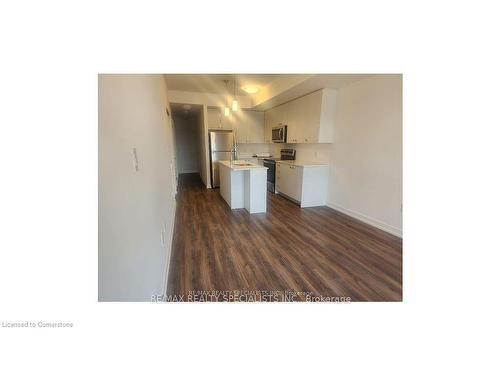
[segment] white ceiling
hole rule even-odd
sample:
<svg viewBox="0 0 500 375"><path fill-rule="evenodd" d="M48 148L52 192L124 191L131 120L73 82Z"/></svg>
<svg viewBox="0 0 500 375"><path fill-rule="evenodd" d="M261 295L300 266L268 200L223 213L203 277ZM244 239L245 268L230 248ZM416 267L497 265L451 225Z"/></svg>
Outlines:
<svg viewBox="0 0 500 375"><path fill-rule="evenodd" d="M221 94L233 94L234 90L234 79L236 78L237 95L249 95L240 88L246 85L255 85L262 87L268 84L280 75L274 74L190 74L165 74L168 89L173 90L208 93ZM224 81L229 79L229 93Z"/></svg>
<svg viewBox="0 0 500 375"><path fill-rule="evenodd" d="M251 108L258 110L265 110L323 88L329 88L338 89L344 86L374 75L372 74L239 74L235 75L231 74L165 74L166 83L169 90L208 93L226 95L233 95L235 76L236 78L236 95L248 96L251 101ZM246 85L257 85L260 89L258 93L248 94L240 88ZM226 88L225 79L229 80L229 87Z"/></svg>
<svg viewBox="0 0 500 375"><path fill-rule="evenodd" d="M183 104L175 103L170 103L170 107L172 112L172 116L176 116L189 117L196 116L201 113L203 107L200 105L187 105Z"/></svg>
<svg viewBox="0 0 500 375"><path fill-rule="evenodd" d="M338 89L342 87L372 76L373 74L304 74L300 75L282 75L274 80L273 84L253 96L253 108L259 110L265 110L310 93L324 88Z"/></svg>

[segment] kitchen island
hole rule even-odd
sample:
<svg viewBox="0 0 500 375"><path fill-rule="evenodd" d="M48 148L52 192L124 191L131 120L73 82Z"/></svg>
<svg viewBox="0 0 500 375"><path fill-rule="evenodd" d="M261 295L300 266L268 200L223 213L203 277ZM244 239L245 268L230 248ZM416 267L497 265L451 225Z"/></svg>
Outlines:
<svg viewBox="0 0 500 375"><path fill-rule="evenodd" d="M266 212L267 182L267 168L257 164L237 160L233 162L227 161L220 161L220 193L224 200L227 202L231 209L245 208L250 214Z"/></svg>

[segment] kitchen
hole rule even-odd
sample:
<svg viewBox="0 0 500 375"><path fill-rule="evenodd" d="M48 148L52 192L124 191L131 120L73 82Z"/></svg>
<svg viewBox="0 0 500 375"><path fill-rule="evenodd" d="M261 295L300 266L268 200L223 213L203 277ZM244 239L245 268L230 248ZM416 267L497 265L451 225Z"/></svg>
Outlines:
<svg viewBox="0 0 500 375"><path fill-rule="evenodd" d="M327 197L328 173L328 159L323 155L323 160L319 159L317 150L312 161L296 155L295 146L302 144L318 145L331 144L333 140L335 101L336 91L329 89L321 89L265 111L259 111L241 108L235 110L224 107L207 106L208 154L204 160L209 163L210 172L207 176L207 187L217 188L221 186L221 193L227 189L220 185L219 172L225 165L224 161L229 161L228 167L241 170L244 162L246 169L257 170L259 165L267 169L267 182L265 187L261 185L253 188L260 189L261 196L263 188L289 199L303 207L309 207L325 205ZM185 109L188 104L172 103L173 107ZM243 208L241 203L234 205L226 199L231 208ZM244 196L242 191L239 195Z"/></svg>
<svg viewBox="0 0 500 375"><path fill-rule="evenodd" d="M400 267L401 161L400 75L165 75L173 116L173 127L177 129L176 118L195 111L197 141L193 143L200 167L193 173L179 173L177 213L187 210L192 216L176 215L176 229L195 223L196 231L174 230L168 286L170 295L183 295L197 286L201 290L215 289L219 286L243 290L260 285L265 289L298 290L301 284L293 284L289 278L292 273L304 283L302 288L315 293L331 295L332 290L343 291L355 300L398 300L401 296ZM392 244L383 250L390 253L396 265L382 270L371 264L362 264L381 276L390 272L392 285L382 285L362 291L355 285L343 286L328 280L328 272L335 272L337 264L329 262L320 266L303 248L296 248L291 263L298 262L295 269L276 263L276 256L287 247L295 248L284 235L305 246L303 241L315 242L307 232L331 239L316 245L316 251L327 251L319 257L329 257L327 250L334 242L387 241ZM222 266L224 262L234 269L251 264L250 274L232 271L229 278ZM321 279L310 279L304 267L323 268ZM221 270L208 263L207 259L219 259ZM366 276L351 268L352 276L367 280ZM239 258L241 249L246 249L246 260ZM177 143L175 150L186 149L187 145ZM213 238L212 242L200 243L201 238ZM192 274L191 269L203 270L201 275ZM246 247L248 242L258 250ZM254 228L250 233L242 228ZM372 239L367 233L377 233ZM273 271L268 267L274 263Z"/></svg>

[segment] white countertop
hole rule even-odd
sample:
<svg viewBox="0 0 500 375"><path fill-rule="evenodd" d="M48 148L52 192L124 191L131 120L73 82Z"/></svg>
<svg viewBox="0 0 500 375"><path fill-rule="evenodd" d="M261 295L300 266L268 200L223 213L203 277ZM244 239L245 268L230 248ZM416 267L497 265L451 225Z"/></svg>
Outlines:
<svg viewBox="0 0 500 375"><path fill-rule="evenodd" d="M314 162L299 160L276 160L276 163L280 163L292 165L302 167L326 167L329 165L324 163L318 162Z"/></svg>
<svg viewBox="0 0 500 375"><path fill-rule="evenodd" d="M253 154L238 154L237 157L242 160L245 159L261 159L272 158L272 155L268 156L260 156Z"/></svg>
<svg viewBox="0 0 500 375"><path fill-rule="evenodd" d="M267 169L269 168L254 163L250 163L236 160L238 161L236 161L232 163L229 161L219 161L219 163L231 169L236 170L248 170L263 169ZM243 163L246 164L251 164L249 165L238 165Z"/></svg>

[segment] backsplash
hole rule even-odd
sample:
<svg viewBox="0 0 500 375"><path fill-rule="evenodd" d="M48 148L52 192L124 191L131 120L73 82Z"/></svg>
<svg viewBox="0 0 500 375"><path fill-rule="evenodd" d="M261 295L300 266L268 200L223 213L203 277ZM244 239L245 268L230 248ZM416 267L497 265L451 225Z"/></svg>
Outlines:
<svg viewBox="0 0 500 375"><path fill-rule="evenodd" d="M269 152L273 157L280 157L280 150L283 148L290 148L296 150L296 156L297 160L305 161L318 162L330 164L330 160L332 144L265 144L244 144L240 143L238 146L238 158L248 158L257 153Z"/></svg>
<svg viewBox="0 0 500 375"><path fill-rule="evenodd" d="M319 162L327 164L330 164L330 159L332 144L327 144L318 143L314 144L277 144L271 145L271 153L278 155L282 148L290 148L296 150L296 159L303 161Z"/></svg>
<svg viewBox="0 0 500 375"><path fill-rule="evenodd" d="M273 152L273 146L274 145L265 143L261 144L245 144L241 143L237 145L238 149L238 158L248 158L252 156L257 153L263 153L268 152L272 154ZM279 151L278 149L277 154L279 157Z"/></svg>

